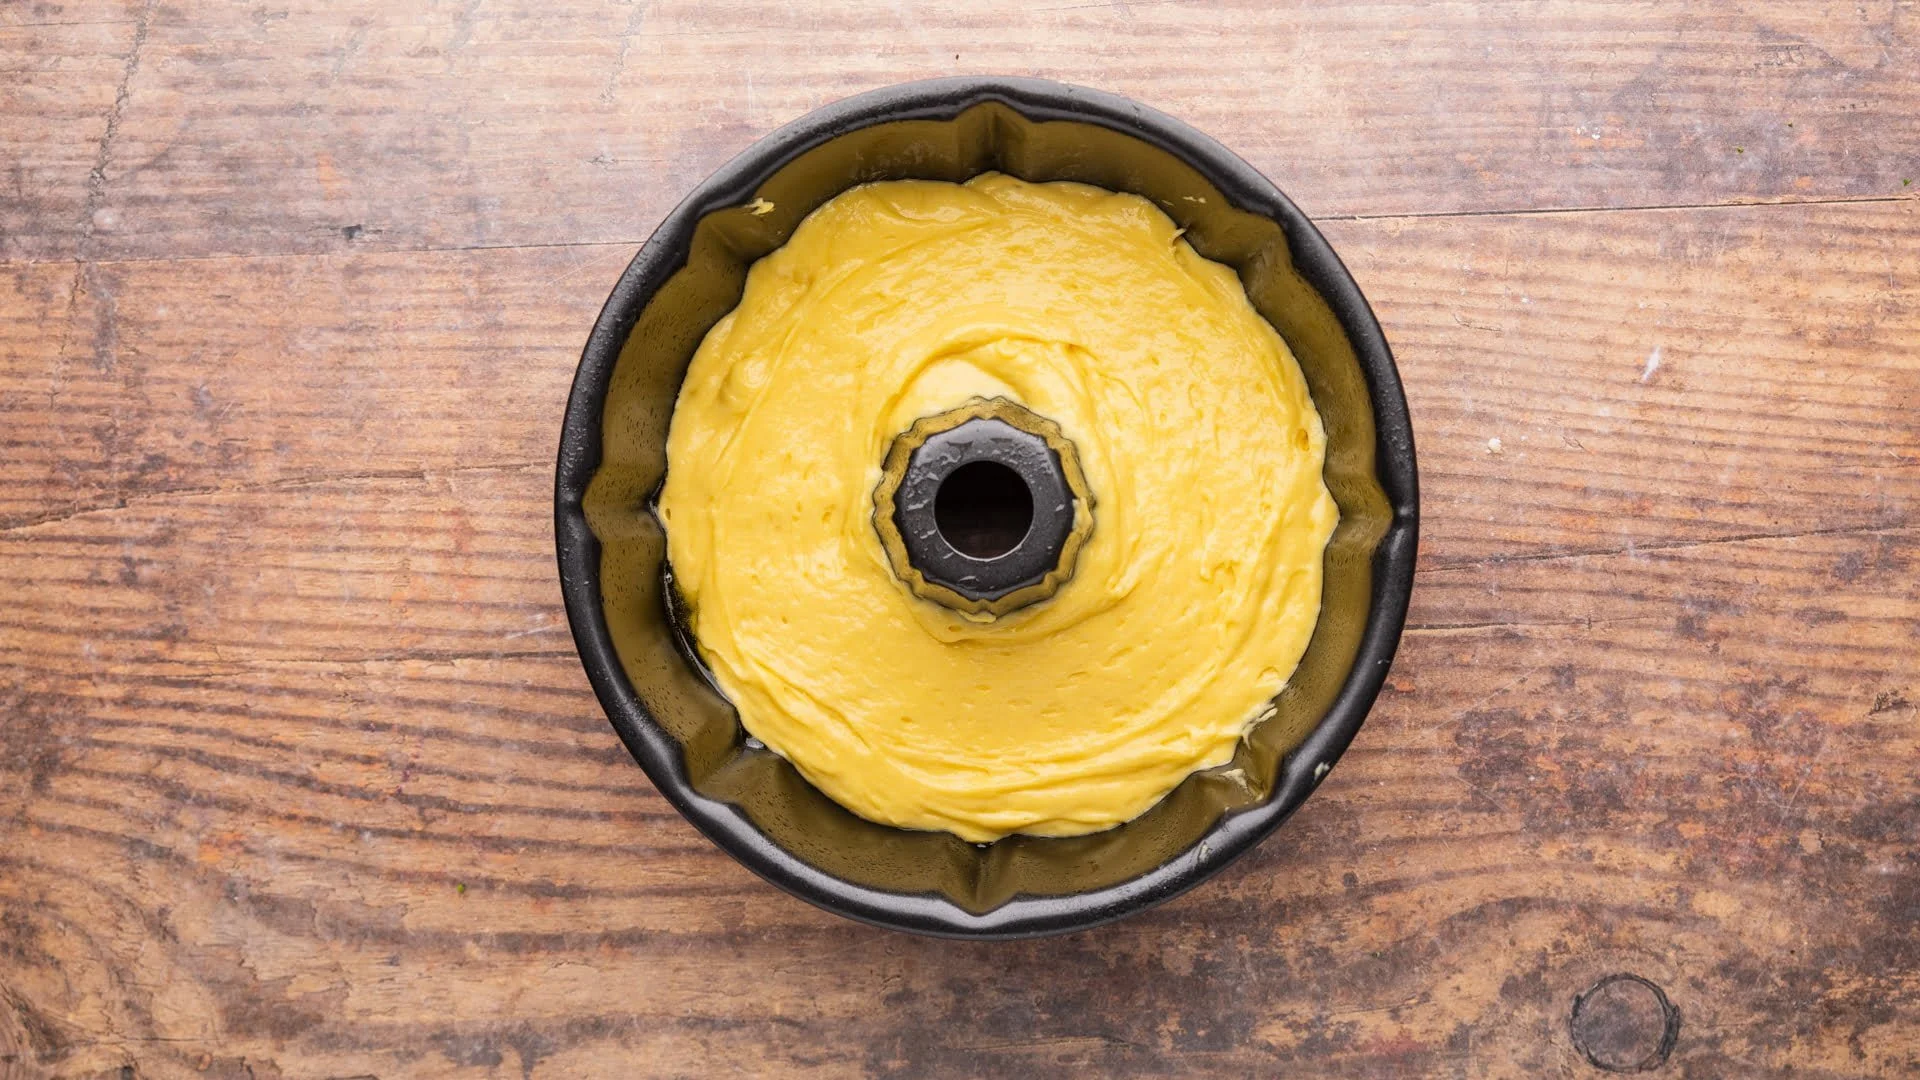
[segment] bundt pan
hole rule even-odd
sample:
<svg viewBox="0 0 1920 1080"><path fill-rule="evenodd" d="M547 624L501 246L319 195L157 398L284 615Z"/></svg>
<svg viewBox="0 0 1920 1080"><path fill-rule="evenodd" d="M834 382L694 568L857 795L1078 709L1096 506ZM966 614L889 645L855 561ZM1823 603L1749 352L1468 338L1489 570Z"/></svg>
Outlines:
<svg viewBox="0 0 1920 1080"><path fill-rule="evenodd" d="M708 837L765 879L820 907L873 924L932 935L1009 938L1077 930L1139 911L1200 883L1263 838L1303 802L1352 739L1379 691L1399 640L1411 590L1417 538L1416 460L1402 387L1380 328L1355 283L1316 228L1271 182L1213 140L1180 122L1113 94L1031 79L957 78L897 85L825 106L761 140L706 181L669 215L624 272L594 326L571 390L557 465L555 526L567 615L588 676L620 737L661 792ZM1181 227L1198 253L1236 268L1256 309L1276 327L1298 358L1329 437L1324 476L1342 515L1326 553L1320 620L1299 668L1228 765L1192 775L1147 814L1106 832L1072 838L1012 837L987 845L870 823L841 808L744 733L735 711L703 671L675 609L662 529L651 508L664 476L668 425L685 371L704 334L740 300L749 265L782 244L808 212L861 182L909 178L961 181L992 170L1034 182L1074 180L1149 197Z"/></svg>

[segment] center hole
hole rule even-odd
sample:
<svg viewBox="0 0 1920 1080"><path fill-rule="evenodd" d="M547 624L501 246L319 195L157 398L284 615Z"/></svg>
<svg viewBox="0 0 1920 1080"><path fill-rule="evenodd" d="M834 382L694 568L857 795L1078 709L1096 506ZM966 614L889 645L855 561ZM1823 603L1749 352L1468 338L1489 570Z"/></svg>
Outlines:
<svg viewBox="0 0 1920 1080"><path fill-rule="evenodd" d="M961 466L945 478L936 495L934 508L935 524L944 539L956 550L975 559L994 559L1016 549L1026 536L1033 519L1033 498L1023 478L1010 467L993 461L976 461Z"/></svg>

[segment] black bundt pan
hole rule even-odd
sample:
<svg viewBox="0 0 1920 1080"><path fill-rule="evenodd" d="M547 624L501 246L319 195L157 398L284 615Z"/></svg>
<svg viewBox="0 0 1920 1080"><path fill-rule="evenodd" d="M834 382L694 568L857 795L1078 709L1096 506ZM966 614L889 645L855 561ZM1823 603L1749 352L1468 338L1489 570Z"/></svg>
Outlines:
<svg viewBox="0 0 1920 1080"><path fill-rule="evenodd" d="M1385 339L1360 290L1316 228L1272 183L1224 147L1183 123L1113 94L1026 78L951 78L892 86L823 107L761 140L715 173L668 216L622 275L594 326L571 390L556 470L556 538L565 606L588 677L620 737L660 791L710 839L770 882L816 905L854 919L919 934L1012 939L1075 930L1120 918L1181 893L1227 865L1298 808L1353 738L1381 687L1402 631L1413 579L1417 537L1416 459L1404 394ZM1099 834L1067 839L1017 836L985 846L866 822L819 793L783 759L746 740L736 714L693 658L671 604L663 534L650 506L663 478L668 424L685 371L705 332L739 301L749 265L780 246L808 213L848 187L900 177L960 181L995 170L1034 182L1072 180L1148 196L1176 222L1199 253L1237 269L1256 308L1279 330L1298 358L1329 435L1325 477L1342 517L1326 553L1323 609L1303 663L1229 765L1193 775L1143 817Z"/></svg>

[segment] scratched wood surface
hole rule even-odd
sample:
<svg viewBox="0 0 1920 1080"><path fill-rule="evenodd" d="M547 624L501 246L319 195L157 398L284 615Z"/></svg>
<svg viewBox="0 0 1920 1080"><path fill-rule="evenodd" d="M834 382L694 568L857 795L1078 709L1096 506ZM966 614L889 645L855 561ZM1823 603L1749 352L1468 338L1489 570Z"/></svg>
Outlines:
<svg viewBox="0 0 1920 1080"><path fill-rule="evenodd" d="M1850 1077L1920 1074L1920 200L1920 11L1911 3L1000 4L716 3L20 0L0 5L0 787L0 1077L1391 1075L1595 1078L1644 1061L1660 1075ZM1427 520L1411 625L1385 695L1351 752L1289 826L1215 881L1132 921L1063 939L996 945L926 941L844 923L773 891L707 844L655 794L612 736L571 653L551 563L551 458L571 369L600 300L654 222L699 178L772 127L844 94L910 77L982 71L1047 75L1128 92L1222 137L1317 215L1374 303L1400 358L1419 438Z"/></svg>

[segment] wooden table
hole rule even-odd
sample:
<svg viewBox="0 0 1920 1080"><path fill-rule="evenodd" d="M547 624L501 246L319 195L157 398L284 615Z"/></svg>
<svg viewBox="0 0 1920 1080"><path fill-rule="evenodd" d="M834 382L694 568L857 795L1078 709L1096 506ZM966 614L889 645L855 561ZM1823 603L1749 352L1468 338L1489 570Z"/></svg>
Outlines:
<svg viewBox="0 0 1920 1080"><path fill-rule="evenodd" d="M1920 1059L1920 186L1920 9L1909 0L1640 3L967 3L264 0L15 0L0 7L0 799L0 1076L1409 1076L1582 1077L1664 1058L1660 1076L1912 1076ZM1399 357L1419 437L1427 519L1412 621L1387 691L1350 753L1291 824L1214 882L1126 923L1061 939L994 945L920 940L831 918L762 884L685 825L628 760L590 694L563 623L551 548L550 473L563 401L588 326L619 270L678 197L748 142L823 102L897 80L969 71L1041 74L1127 93L1218 135L1315 214L1372 299Z"/></svg>

